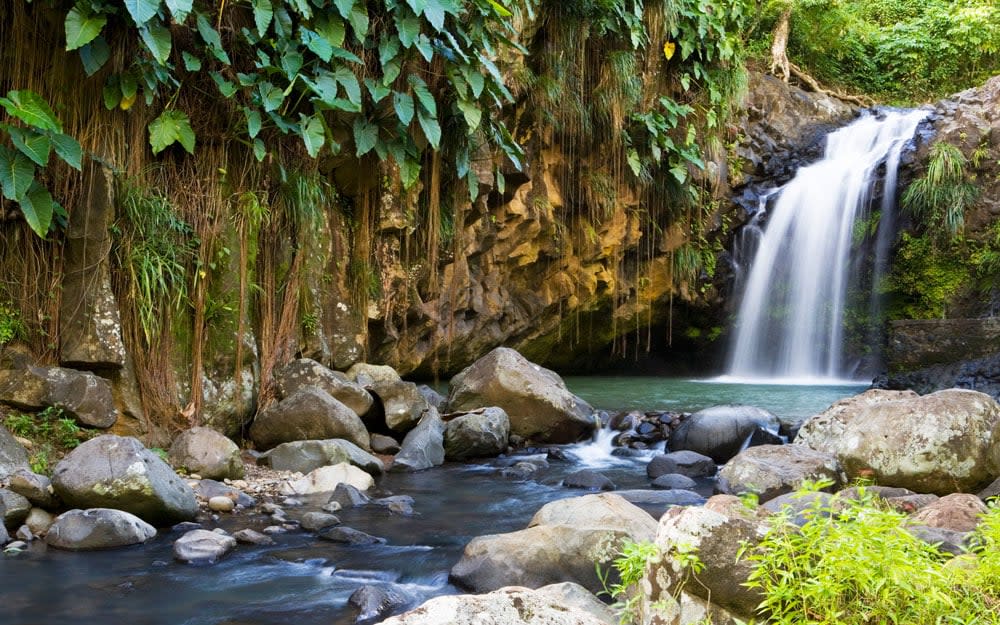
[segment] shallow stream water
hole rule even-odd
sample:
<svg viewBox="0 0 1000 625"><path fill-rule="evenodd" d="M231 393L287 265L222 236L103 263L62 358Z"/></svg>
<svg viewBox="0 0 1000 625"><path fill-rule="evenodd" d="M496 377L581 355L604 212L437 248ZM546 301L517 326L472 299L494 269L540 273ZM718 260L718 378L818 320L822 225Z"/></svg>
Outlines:
<svg viewBox="0 0 1000 625"><path fill-rule="evenodd" d="M352 547L325 542L308 533L298 532L275 536L276 545L265 547L240 546L218 564L207 566L182 565L172 560L171 545L181 532L162 531L150 544L107 552L69 553L47 548L40 542L18 556L0 556L0 622L4 625L33 625L71 622L77 625L197 625L238 624L349 625L356 614L346 601L357 588L367 584L386 586L408 598L410 608L433 596L460 592L448 583L448 571L457 562L466 543L477 535L521 530L537 509L549 501L585 494L559 486L563 476L582 467L596 468L611 478L620 489L649 488L644 468L650 457L622 458L610 455L610 435L598 436L594 442L565 448L566 461L552 461L530 481L513 481L498 474L503 459L468 465L451 464L416 474L391 474L377 480L381 494L410 495L415 499L413 517L393 516L385 508L367 506L337 513L343 524L387 539L387 545ZM703 382L649 378L567 378L570 388L598 408L688 411L725 403L744 403L764 408L789 421L801 420L839 399L862 391L861 384L817 387ZM260 530L270 522L239 514L221 518L221 526L232 531L248 526ZM286 509L293 520L313 507ZM646 507L657 518L663 508Z"/></svg>

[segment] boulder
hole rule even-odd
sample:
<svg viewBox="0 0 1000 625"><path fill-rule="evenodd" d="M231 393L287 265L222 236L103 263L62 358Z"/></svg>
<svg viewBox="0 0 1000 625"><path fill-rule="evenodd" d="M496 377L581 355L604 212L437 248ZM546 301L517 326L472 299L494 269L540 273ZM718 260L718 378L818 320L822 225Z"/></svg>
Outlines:
<svg viewBox="0 0 1000 625"><path fill-rule="evenodd" d="M694 489L697 485L695 481L689 477L679 474L673 473L669 473L660 476L653 480L651 484L653 488L658 489L669 490L673 489L690 490Z"/></svg>
<svg viewBox="0 0 1000 625"><path fill-rule="evenodd" d="M309 440L284 443L272 449L263 456L263 462L275 470L308 473L318 468L347 462L375 476L381 475L384 470L382 461L349 441L341 439L330 439L326 440Z"/></svg>
<svg viewBox="0 0 1000 625"><path fill-rule="evenodd" d="M762 504L760 509L773 513L788 511L792 521L801 526L817 515L812 511L817 509L820 516L828 516L835 505L839 496L824 492L809 492L805 493L796 492L780 495L771 499Z"/></svg>
<svg viewBox="0 0 1000 625"><path fill-rule="evenodd" d="M839 400L822 412L806 420L800 428L793 444L806 446L819 451L835 454L838 447L838 441L842 439L847 425L861 412L867 408L878 405L908 399L914 399L920 397L914 391L895 391L876 389L871 389L858 395Z"/></svg>
<svg viewBox="0 0 1000 625"><path fill-rule="evenodd" d="M456 584L475 592L486 592L513 583L533 588L563 581L575 582L594 592L602 591L603 585L596 572L595 564L607 571L625 541L650 541L653 536L655 521L643 510L612 494L600 494L551 502L538 511L526 529L512 533L481 536L474 539L466 546L462 558L451 570L451 578Z"/></svg>
<svg viewBox="0 0 1000 625"><path fill-rule="evenodd" d="M10 541L10 537L8 532L5 526L0 522L0 546L4 546Z"/></svg>
<svg viewBox="0 0 1000 625"><path fill-rule="evenodd" d="M366 505L371 502L371 498L367 495L357 488L349 484L342 483L337 485L327 502L328 504L335 503L340 506L340 509L347 509Z"/></svg>
<svg viewBox="0 0 1000 625"><path fill-rule="evenodd" d="M307 531L316 531L333 526L337 525L341 522L338 517L332 514L316 511L312 511L304 514L300 522L300 526Z"/></svg>
<svg viewBox="0 0 1000 625"><path fill-rule="evenodd" d="M134 438L104 435L82 443L56 465L52 479L53 489L66 505L83 509L92 508L112 508L127 511L156 526L165 526L193 519L199 511L194 492L168 465Z"/></svg>
<svg viewBox="0 0 1000 625"><path fill-rule="evenodd" d="M390 469L395 472L410 471L419 471L443 464L445 458L444 441L445 425L435 409L430 408L416 427L409 432L404 439L400 451L395 457Z"/></svg>
<svg viewBox="0 0 1000 625"><path fill-rule="evenodd" d="M244 466L239 449L233 441L213 429L202 427L194 427L178 435L171 446L168 457L170 462L174 467L211 479L241 479L244 475Z"/></svg>
<svg viewBox="0 0 1000 625"><path fill-rule="evenodd" d="M451 380L448 406L451 411L469 411L491 406L501 407L509 416L511 433L533 441L552 443L573 443L590 434L594 430L593 408L570 392L557 374L530 362L513 349L497 348L462 371Z"/></svg>
<svg viewBox="0 0 1000 625"><path fill-rule="evenodd" d="M156 536L156 529L138 517L122 510L102 508L84 510L74 509L59 515L48 530L45 539L46 543L55 548L74 551L108 549L143 543Z"/></svg>
<svg viewBox="0 0 1000 625"><path fill-rule="evenodd" d="M20 470L27 470L29 467L29 460L27 452L24 448L2 424L0 424L0 480Z"/></svg>
<svg viewBox="0 0 1000 625"><path fill-rule="evenodd" d="M45 536L55 520L56 516L49 512L40 508L33 507L24 521L24 525L30 530L33 535L41 537Z"/></svg>
<svg viewBox="0 0 1000 625"><path fill-rule="evenodd" d="M347 377L362 387L375 388L384 386L403 380L396 370L389 366L381 365L374 365L366 363L355 363L346 373Z"/></svg>
<svg viewBox="0 0 1000 625"><path fill-rule="evenodd" d="M744 618L752 616L763 598L758 589L751 589L743 586L753 569L753 564L745 558L737 559L741 549L758 543L766 531L762 523L743 515L727 516L713 510L706 503L706 507L679 507L668 509L660 519L655 542L661 554L659 561L648 566L640 586L643 604L648 605L677 596L678 591L684 590ZM704 567L695 580L686 573L679 560L671 557L680 550L696 553Z"/></svg>
<svg viewBox="0 0 1000 625"><path fill-rule="evenodd" d="M825 413L807 421L799 435L803 445L835 454L849 478L865 477L874 479L881 485L903 487L917 492L943 495L955 492L976 492L1000 475L1000 405L990 396L975 391L951 389L924 396L903 396L894 400L860 404L855 411L843 410L837 419L839 433L832 439L834 429ZM821 423L811 426L812 419L824 419Z"/></svg>
<svg viewBox="0 0 1000 625"><path fill-rule="evenodd" d="M970 543L970 539L973 535L967 532L962 532L941 528L934 528L923 525L909 524L904 527L910 534L926 543L934 546L941 552L956 555L968 554Z"/></svg>
<svg viewBox="0 0 1000 625"><path fill-rule="evenodd" d="M419 390L416 384L400 380L373 387L373 392L378 395L383 407L386 426L395 433L404 434L413 429L419 422L423 414L432 407Z"/></svg>
<svg viewBox="0 0 1000 625"><path fill-rule="evenodd" d="M826 490L836 491L846 480L835 456L802 446L788 445L766 445L746 449L730 460L719 472L717 488L720 493L740 495L747 493L756 493L762 502L798 489L805 481L828 479L834 483Z"/></svg>
<svg viewBox="0 0 1000 625"><path fill-rule="evenodd" d="M375 485L371 475L346 462L335 465L322 467L311 472L302 478L283 484L280 490L283 495L303 495L335 491L339 484L346 483L360 490L367 490Z"/></svg>
<svg viewBox="0 0 1000 625"><path fill-rule="evenodd" d="M49 407L60 407L67 416L75 419L82 425L97 428L109 428L116 422L117 416L110 384L92 373L57 367L28 367L27 369L9 370L0 370L0 402L22 410L37 411Z"/></svg>
<svg viewBox="0 0 1000 625"><path fill-rule="evenodd" d="M445 455L448 460L457 461L480 457L493 457L505 452L508 445L510 429L510 419L501 408L490 407L480 410L460 415L449 420L444 434Z"/></svg>
<svg viewBox="0 0 1000 625"><path fill-rule="evenodd" d="M258 414L250 429L250 437L261 449L269 449L283 443L306 440L345 439L364 449L369 446L369 435L361 419L356 413L321 389L314 387L304 387Z"/></svg>
<svg viewBox="0 0 1000 625"><path fill-rule="evenodd" d="M374 536L358 530L348 527L333 527L323 530L318 534L319 538L332 542L357 546L383 544L387 542L384 538Z"/></svg>
<svg viewBox="0 0 1000 625"><path fill-rule="evenodd" d="M923 507L911 516L911 522L929 527L960 532L970 532L976 529L982 515L987 512L987 507L976 495L956 493L941 498Z"/></svg>
<svg viewBox="0 0 1000 625"><path fill-rule="evenodd" d="M615 490L616 486L607 476L595 471L584 469L566 475L563 480L563 486L570 488L598 491L610 491Z"/></svg>
<svg viewBox="0 0 1000 625"><path fill-rule="evenodd" d="M27 517L32 507L28 499L10 490L0 488L0 522L8 529L12 531L16 530L24 521Z"/></svg>
<svg viewBox="0 0 1000 625"><path fill-rule="evenodd" d="M219 531L211 531L200 529L196 529L188 532L174 542L173 549L174 558L180 562L186 563L209 564L217 561L236 547L237 542L235 538Z"/></svg>
<svg viewBox="0 0 1000 625"><path fill-rule="evenodd" d="M33 505L45 509L54 509L58 504L52 488L51 481L48 477L34 473L27 469L21 469L10 476L8 485L10 490L23 496Z"/></svg>
<svg viewBox="0 0 1000 625"><path fill-rule="evenodd" d="M370 622L384 617L407 604L407 599L402 595L394 590L372 585L364 585L356 590L348 599L348 603L357 610L356 622Z"/></svg>
<svg viewBox="0 0 1000 625"><path fill-rule="evenodd" d="M370 437L370 441L372 451L377 454L390 455L394 455L400 451L401 447L399 442L390 436L372 433Z"/></svg>
<svg viewBox="0 0 1000 625"><path fill-rule="evenodd" d="M774 415L767 411L756 407L739 405L724 405L709 408L696 412L682 422L669 438L668 445L671 451L692 451L711 457L716 463L724 463L736 455L749 444L755 435L762 436L767 433L774 434L778 432L781 424ZM764 442L769 442L770 438L764 436Z"/></svg>
<svg viewBox="0 0 1000 625"><path fill-rule="evenodd" d="M714 460L708 456L692 451L676 451L656 456L647 464L646 472L648 477L655 479L666 474L678 474L693 478L698 477L710 477L715 475L718 469Z"/></svg>
<svg viewBox="0 0 1000 625"><path fill-rule="evenodd" d="M300 389L306 387L312 387L321 389L353 411L360 417L364 417L372 407L374 401L370 393L360 385L354 382L345 374L331 370L312 359L302 358L291 362L276 373L279 397L284 398L290 396Z"/></svg>
<svg viewBox="0 0 1000 625"><path fill-rule="evenodd" d="M410 611L383 621L380 625L616 625L619 621L597 598L587 591L569 592L561 589L549 592L546 587L536 590L520 587L505 587L484 595L454 595L435 598Z"/></svg>

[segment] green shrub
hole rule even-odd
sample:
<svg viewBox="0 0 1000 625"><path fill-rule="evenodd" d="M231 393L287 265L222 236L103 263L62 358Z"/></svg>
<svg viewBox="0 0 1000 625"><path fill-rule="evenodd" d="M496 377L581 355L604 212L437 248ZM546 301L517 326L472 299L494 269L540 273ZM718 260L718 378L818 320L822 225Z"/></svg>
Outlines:
<svg viewBox="0 0 1000 625"><path fill-rule="evenodd" d="M758 548L747 550L745 557L757 565L746 585L760 589L766 597L759 608L770 617L765 622L780 625L801 625L812 623L843 625L961 623L1000 624L1000 508L993 504L976 533L970 554L962 557L962 566L949 564L950 556L906 531L906 515L887 508L862 489L858 500L836 498L831 505L818 500L805 514L808 520L801 527L795 524L791 511L772 517L770 529Z"/></svg>
<svg viewBox="0 0 1000 625"><path fill-rule="evenodd" d="M62 408L55 406L50 406L35 414L12 411L3 418L4 425L16 436L32 441L29 465L33 473L48 474L51 469L51 465L69 451L77 447L81 442L90 438L92 431L81 428L73 418L67 416Z"/></svg>

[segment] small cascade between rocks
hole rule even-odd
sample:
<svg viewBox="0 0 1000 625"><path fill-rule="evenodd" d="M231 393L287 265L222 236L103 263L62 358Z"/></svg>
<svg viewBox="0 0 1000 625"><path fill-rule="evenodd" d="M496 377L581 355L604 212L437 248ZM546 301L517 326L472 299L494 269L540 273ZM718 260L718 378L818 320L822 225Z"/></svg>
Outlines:
<svg viewBox="0 0 1000 625"><path fill-rule="evenodd" d="M870 217L873 208L881 210L878 239L872 264L875 273L884 269L895 205L896 171L902 150L927 114L923 111L887 111L878 115L867 115L828 136L824 159L798 170L795 177L783 187L763 195L760 207L738 238L734 252L741 275L742 292L726 378L733 380L767 380L790 383L819 383L843 380L851 375L844 356L846 304L850 287L858 287L859 265L851 259L857 225ZM881 206L872 206L881 165L886 167ZM877 274L870 283L878 284Z"/></svg>

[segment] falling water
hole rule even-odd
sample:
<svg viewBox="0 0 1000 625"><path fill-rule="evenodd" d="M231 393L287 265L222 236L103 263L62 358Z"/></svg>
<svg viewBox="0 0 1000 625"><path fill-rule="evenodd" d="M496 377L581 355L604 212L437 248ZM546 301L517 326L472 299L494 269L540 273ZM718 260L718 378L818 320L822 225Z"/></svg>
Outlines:
<svg viewBox="0 0 1000 625"><path fill-rule="evenodd" d="M848 286L852 279L850 257L855 220L867 218L878 167L886 163L886 196L882 207L884 220L890 219L899 154L907 141L911 139L926 113L921 111L887 112L879 117L868 115L829 135L824 159L799 170L794 179L776 192L777 197L769 211L763 207L750 223L743 249L753 251L747 271L728 373L733 378L773 378L812 381L845 377L843 357L844 309ZM876 255L885 256L885 243L880 242ZM874 260L877 268L885 263L882 257ZM885 233L889 222L883 221L880 230Z"/></svg>

